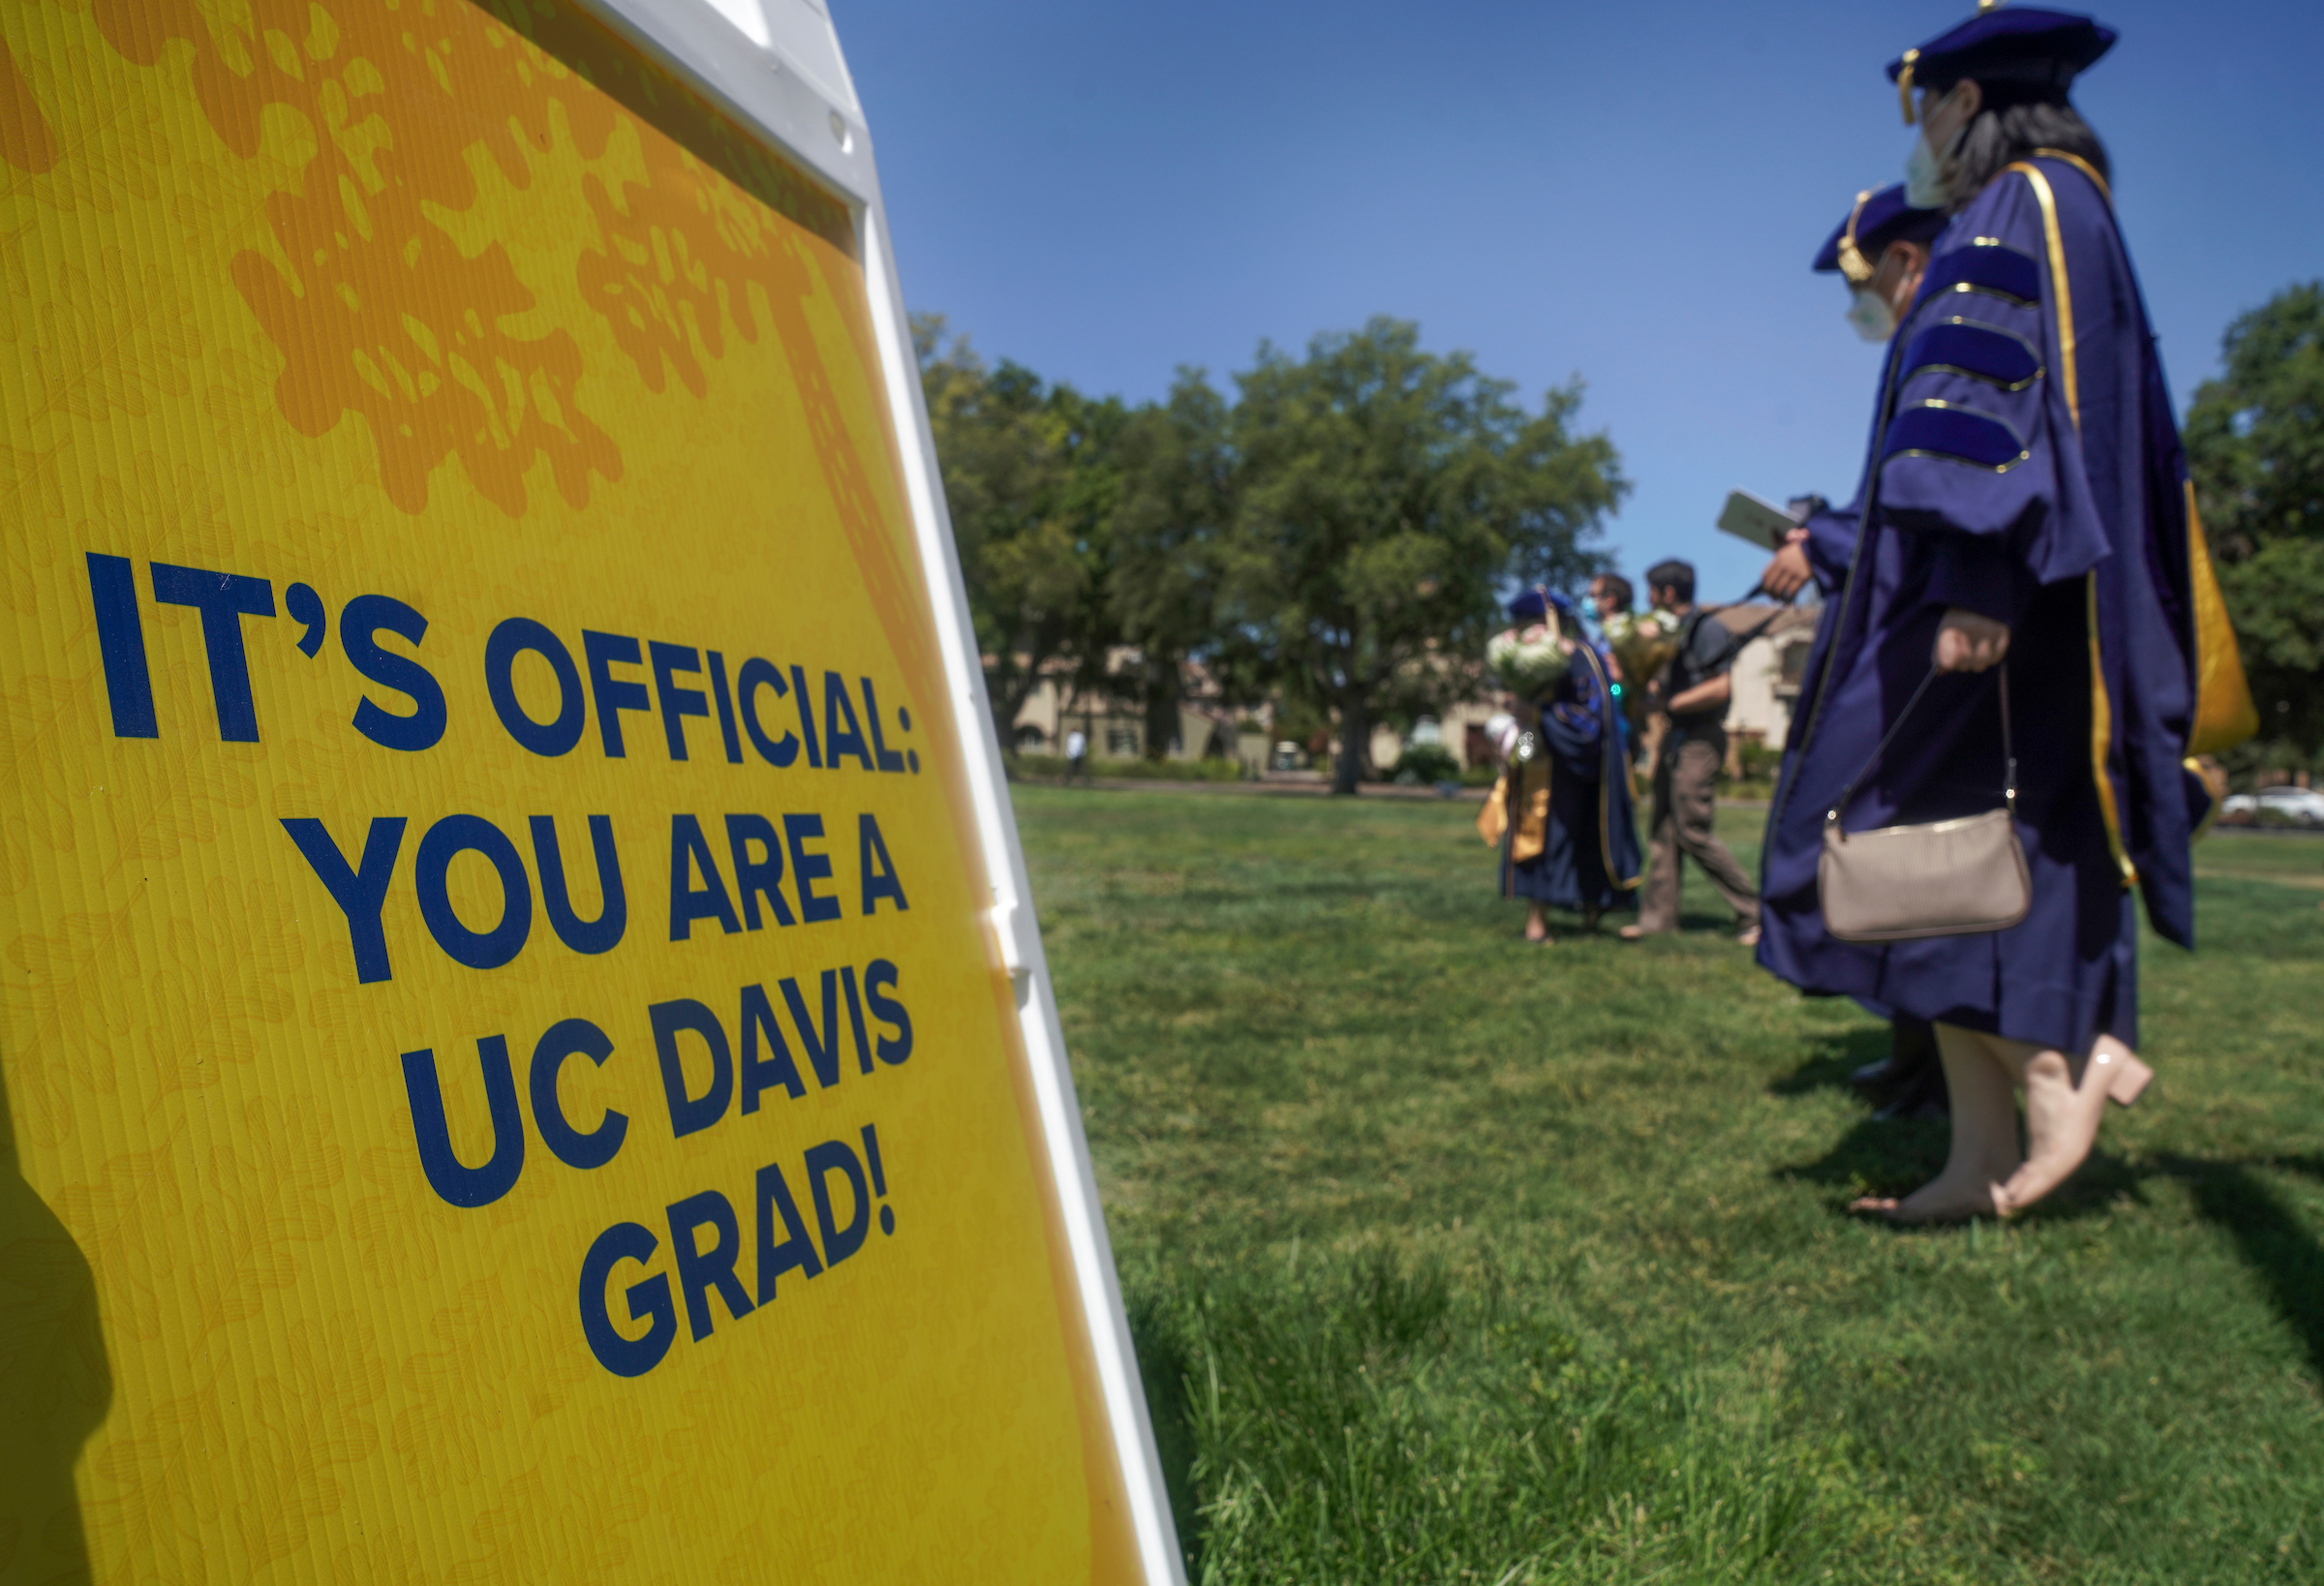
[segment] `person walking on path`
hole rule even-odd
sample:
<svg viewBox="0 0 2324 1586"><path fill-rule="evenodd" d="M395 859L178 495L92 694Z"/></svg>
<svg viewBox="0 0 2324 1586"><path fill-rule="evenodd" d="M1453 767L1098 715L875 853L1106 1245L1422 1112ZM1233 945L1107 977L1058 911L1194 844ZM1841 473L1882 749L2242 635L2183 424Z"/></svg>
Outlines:
<svg viewBox="0 0 2324 1586"><path fill-rule="evenodd" d="M1067 766L1063 781L1068 786L1077 778L1088 783L1091 779L1087 770L1087 736L1080 727L1069 730L1065 742Z"/></svg>
<svg viewBox="0 0 2324 1586"><path fill-rule="evenodd" d="M1625 941L1678 930L1682 862L1690 856L1700 866L1735 916L1739 941L1750 946L1758 941L1758 899L1747 873L1715 833L1716 782L1727 754L1726 717L1731 693L1732 646L1727 629L1695 604L1695 568L1686 562L1668 559L1645 574L1651 604L1679 621L1679 648L1666 674L1664 709L1669 719L1654 768L1647 876L1638 920L1619 931Z"/></svg>
<svg viewBox="0 0 2324 1586"><path fill-rule="evenodd" d="M1953 215L1891 344L1875 416L1850 567L1812 652L1768 824L1761 965L1805 990L1851 994L1934 1022L1953 1111L1952 1145L1940 1175L1902 1200L1868 1196L1850 1208L1908 1223L2011 1214L2048 1195L2088 1158L2107 1101L2136 1089L2136 891L2157 934L2192 945L2191 838L2208 799L2183 759L2248 738L2257 723L2209 557L2143 303L2112 209L2107 151L2067 100L2067 87L2117 37L2089 17L2014 6L1984 12L1890 64L1908 121L1923 128L1908 165L1908 199ZM1826 833L1951 820L2009 808L2031 899L2021 922L2003 930L1843 942L1826 929L1818 875ZM2024 1088L2027 1145L2021 1152L2013 1087Z"/></svg>

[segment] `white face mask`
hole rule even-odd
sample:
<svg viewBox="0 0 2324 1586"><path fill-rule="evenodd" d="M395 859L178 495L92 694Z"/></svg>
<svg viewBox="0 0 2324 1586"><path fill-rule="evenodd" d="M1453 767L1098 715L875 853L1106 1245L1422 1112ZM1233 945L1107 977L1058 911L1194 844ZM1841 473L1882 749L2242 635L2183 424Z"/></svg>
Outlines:
<svg viewBox="0 0 2324 1586"><path fill-rule="evenodd" d="M1885 343L1894 335L1897 325L1896 316L1885 296L1869 287L1854 289L1846 317L1849 324L1863 341L1877 344Z"/></svg>
<svg viewBox="0 0 2324 1586"><path fill-rule="evenodd" d="M1946 206L1951 192L1947 164L1968 131L1966 126L1955 136L1945 155L1940 156L1930 144L1927 135L1927 115L1936 106L1925 107L1921 117L1922 125L1905 163L1906 202L1913 208L1942 208Z"/></svg>
<svg viewBox="0 0 2324 1586"><path fill-rule="evenodd" d="M1905 164L1906 202L1913 208L1940 208L1945 206L1948 191L1942 163L1930 147L1924 131L1915 139Z"/></svg>

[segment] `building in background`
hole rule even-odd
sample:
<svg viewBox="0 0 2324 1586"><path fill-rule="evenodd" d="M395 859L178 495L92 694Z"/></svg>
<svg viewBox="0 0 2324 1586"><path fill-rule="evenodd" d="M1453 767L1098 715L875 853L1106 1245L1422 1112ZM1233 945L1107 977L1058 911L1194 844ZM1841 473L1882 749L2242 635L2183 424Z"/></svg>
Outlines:
<svg viewBox="0 0 2324 1586"><path fill-rule="evenodd" d="M1210 673L1198 660L1183 667L1177 733L1151 757L1166 760L1233 759L1247 777L1328 774L1337 737L1319 752L1313 741L1285 746L1276 740L1283 714L1273 699L1246 707L1226 705ZM1735 626L1746 627L1772 616L1768 628L1742 648L1732 667L1733 692L1728 716L1729 776L1740 776L1744 745L1784 743L1820 606L1730 608ZM1024 754L1058 755L1066 732L1077 725L1087 735L1093 761L1147 758L1146 713L1129 688L1076 688L1071 662L1052 662L1017 716L1012 747ZM1444 678L1444 691L1456 696L1404 729L1386 723L1375 726L1368 746L1372 769L1386 775L1411 747L1439 747L1465 770L1491 765L1494 757L1485 723L1504 707L1488 677ZM1134 678L1143 656L1133 647L1117 647L1107 655L1109 676Z"/></svg>
<svg viewBox="0 0 2324 1586"><path fill-rule="evenodd" d="M1024 754L1058 754L1066 732L1077 726L1086 734L1093 761L1148 758L1147 724L1144 708L1128 688L1076 687L1072 663L1061 660L1050 664L1015 718L1012 747ZM1242 763L1245 775L1255 778L1267 773L1276 714L1272 701L1246 708L1228 707L1209 672L1198 660L1182 667L1176 734L1150 757L1174 760L1233 759ZM1108 676L1124 679L1135 677L1144 657L1134 647L1116 647L1107 654Z"/></svg>
<svg viewBox="0 0 2324 1586"><path fill-rule="evenodd" d="M1743 747L1747 743L1780 747L1788 736L1820 606L1807 605L1781 610L1763 633L1748 642L1737 655L1731 671L1732 690L1728 719L1729 778L1741 776ZM1747 628L1772 608L1755 608L1740 625Z"/></svg>

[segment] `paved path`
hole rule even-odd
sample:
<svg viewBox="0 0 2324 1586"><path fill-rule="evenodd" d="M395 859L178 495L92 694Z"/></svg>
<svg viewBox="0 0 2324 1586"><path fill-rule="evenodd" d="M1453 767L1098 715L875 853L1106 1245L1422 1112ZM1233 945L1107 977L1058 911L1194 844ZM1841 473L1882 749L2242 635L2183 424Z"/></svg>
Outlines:
<svg viewBox="0 0 2324 1586"><path fill-rule="evenodd" d="M1107 778L1080 785L1086 790L1108 792L1152 791L1184 793L1327 796L1330 790L1329 782L1271 778L1260 781L1217 781ZM1433 785L1402 786L1391 783L1364 782L1360 797L1482 804L1489 792L1489 786L1464 786L1450 796L1440 793ZM1721 807L1745 809L1766 809L1768 800L1721 797ZM1021 778L1022 785L1057 786L1052 778Z"/></svg>
<svg viewBox="0 0 2324 1586"><path fill-rule="evenodd" d="M1110 778L1080 784L1086 790L1104 792L1156 792L1297 796L1329 796L1331 784L1322 780L1215 781ZM1366 782L1361 787L1360 797L1432 801L1447 798L1433 786L1399 786L1394 784ZM1482 803L1489 790L1483 787L1461 787L1447 802ZM1050 778L1023 778L1023 785L1059 785Z"/></svg>

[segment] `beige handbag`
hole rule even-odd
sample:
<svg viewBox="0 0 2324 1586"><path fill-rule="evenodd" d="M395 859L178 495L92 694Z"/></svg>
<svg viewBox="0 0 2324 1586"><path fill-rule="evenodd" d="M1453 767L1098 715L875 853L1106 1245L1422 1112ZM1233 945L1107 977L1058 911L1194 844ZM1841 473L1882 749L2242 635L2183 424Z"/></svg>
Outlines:
<svg viewBox="0 0 2324 1586"><path fill-rule="evenodd" d="M1819 887L1825 925L1832 937L1852 942L1884 942L2005 930L2021 922L2031 909L2030 874L2014 824L2016 778L2005 663L2000 677L2003 744L2006 770L2003 808L1975 815L1918 825L1903 825L1849 834L1841 818L1855 791L1938 675L1934 669L1826 814L1819 870Z"/></svg>

